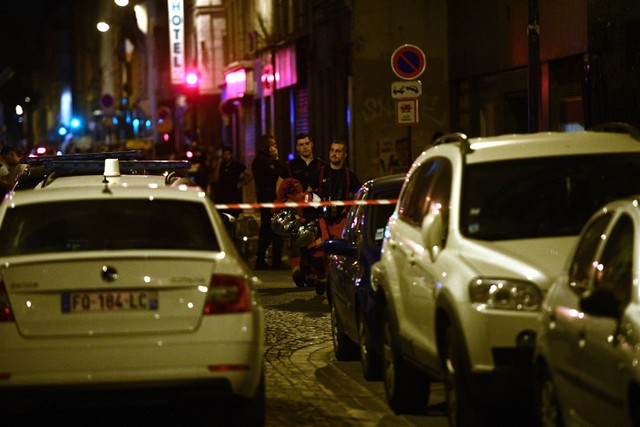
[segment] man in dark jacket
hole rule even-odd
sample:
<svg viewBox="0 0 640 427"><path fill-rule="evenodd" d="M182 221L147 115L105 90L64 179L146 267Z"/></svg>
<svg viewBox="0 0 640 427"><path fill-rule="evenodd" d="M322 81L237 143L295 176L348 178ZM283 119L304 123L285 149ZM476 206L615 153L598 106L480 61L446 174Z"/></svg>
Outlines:
<svg viewBox="0 0 640 427"><path fill-rule="evenodd" d="M355 173L346 166L345 162L348 152L346 142L339 140L335 140L331 143L329 157L329 165L322 167L310 175L308 190L318 195L322 201L337 201L352 200L359 189L361 184ZM321 209L319 222L323 240L340 238L346 222L347 206L328 206ZM323 274L319 274L316 286L316 293L321 295L325 292L328 269L328 258L325 257Z"/></svg>
<svg viewBox="0 0 640 427"><path fill-rule="evenodd" d="M288 178L293 178L301 182L303 192L308 188L310 175L324 165L324 161L314 155L313 149L314 145L313 141L308 133L298 133L295 137L295 147L297 155L291 160L286 163L279 178L276 187L276 191L280 187L281 183ZM291 245L290 252L290 265L292 277L298 288L307 285L307 281L306 274L301 270L306 270L306 267L301 269L301 263L306 264L303 259L301 250L293 245Z"/></svg>
<svg viewBox="0 0 640 427"><path fill-rule="evenodd" d="M273 202L276 198L276 184L282 171L282 164L280 163L276 141L274 137L270 135L262 135L259 142L259 150L255 158L252 163L252 169L255 182L257 202ZM277 269L282 268L282 252L283 242L282 237L274 234L271 228L271 208L260 208L260 214L261 220L255 269L262 270L270 268L266 261L266 253L270 243L272 247L272 262L271 269Z"/></svg>

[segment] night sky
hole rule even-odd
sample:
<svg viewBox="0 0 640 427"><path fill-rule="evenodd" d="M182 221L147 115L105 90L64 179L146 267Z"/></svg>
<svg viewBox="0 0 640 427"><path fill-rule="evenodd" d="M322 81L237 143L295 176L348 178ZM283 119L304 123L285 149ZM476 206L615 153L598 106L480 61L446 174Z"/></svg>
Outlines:
<svg viewBox="0 0 640 427"><path fill-rule="evenodd" d="M62 3L56 0L51 1L43 0L3 0L0 15L0 33L3 41L0 45L0 65L4 67L9 65L18 71L29 70L34 64L33 57L38 55L43 42L42 32L44 17L49 10L56 7L57 3Z"/></svg>
<svg viewBox="0 0 640 427"><path fill-rule="evenodd" d="M45 31L45 17L49 16L71 0L0 0L0 35L1 39L0 46L0 100L5 108L5 116L12 113L6 109L20 101L22 97L30 92L31 84L31 75L44 65L43 57L44 53L43 47L46 42ZM4 82L3 73L10 69L14 75L8 80Z"/></svg>

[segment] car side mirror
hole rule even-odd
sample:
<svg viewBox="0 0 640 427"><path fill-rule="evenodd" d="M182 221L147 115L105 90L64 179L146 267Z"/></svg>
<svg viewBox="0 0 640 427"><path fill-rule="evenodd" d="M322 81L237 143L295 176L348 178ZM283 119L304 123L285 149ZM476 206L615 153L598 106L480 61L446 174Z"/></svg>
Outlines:
<svg viewBox="0 0 640 427"><path fill-rule="evenodd" d="M589 315L603 316L618 319L620 315L620 304L611 290L598 288L583 298L580 299L580 310Z"/></svg>
<svg viewBox="0 0 640 427"><path fill-rule="evenodd" d="M323 243L323 249L325 253L335 255L349 256L353 257L357 256L358 252L358 248L352 244L343 239L332 239L330 240L325 240Z"/></svg>
<svg viewBox="0 0 640 427"><path fill-rule="evenodd" d="M220 212L220 214L221 218L230 237L235 237L236 218L232 215L228 213L224 212Z"/></svg>
<svg viewBox="0 0 640 427"><path fill-rule="evenodd" d="M444 246L446 234L444 222L440 211L431 211L424 218L421 225L421 233L424 247L426 248L430 256L432 262L435 261Z"/></svg>

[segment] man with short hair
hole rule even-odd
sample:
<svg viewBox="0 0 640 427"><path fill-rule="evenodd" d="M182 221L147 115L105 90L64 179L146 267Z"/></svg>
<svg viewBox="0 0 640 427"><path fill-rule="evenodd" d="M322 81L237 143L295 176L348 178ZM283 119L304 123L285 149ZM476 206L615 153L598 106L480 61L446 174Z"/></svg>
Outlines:
<svg viewBox="0 0 640 427"><path fill-rule="evenodd" d="M279 188L282 181L287 178L294 178L300 181L304 190L307 189L309 182L309 175L324 165L324 160L314 156L313 149L314 145L309 133L298 133L295 138L295 146L297 154L293 159L287 162L278 180L276 188Z"/></svg>
<svg viewBox="0 0 640 427"><path fill-rule="evenodd" d="M313 149L313 141L308 133L298 133L295 138L295 146L297 154L293 159L287 162L276 184L277 191L284 179L289 178L297 179L302 185L303 191L307 189L310 175L315 172L319 168L324 165L324 161L319 158L314 156ZM307 279L306 275L301 269L301 250L293 245L291 245L290 252L290 265L292 273L292 277L297 286L301 287L306 285Z"/></svg>
<svg viewBox="0 0 640 427"><path fill-rule="evenodd" d="M345 165L345 161L348 155L348 151L346 143L340 140L335 140L331 143L329 155L329 166L323 166L311 175L309 181L309 190L318 195L322 201L340 201L353 199L360 188L361 184L356 174ZM319 222L323 240L340 238L345 224L348 210L348 206L327 206L322 208ZM319 275L316 285L316 294L321 295L325 293L328 268L328 259L325 255L324 264L324 275Z"/></svg>

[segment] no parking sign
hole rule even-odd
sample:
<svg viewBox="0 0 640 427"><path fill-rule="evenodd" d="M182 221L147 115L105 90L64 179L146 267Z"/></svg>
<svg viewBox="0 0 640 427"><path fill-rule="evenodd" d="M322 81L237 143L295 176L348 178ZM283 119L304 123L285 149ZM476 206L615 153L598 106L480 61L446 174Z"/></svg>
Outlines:
<svg viewBox="0 0 640 427"><path fill-rule="evenodd" d="M408 80L416 79L418 77L424 72L426 64L425 54L419 47L410 44L406 44L397 48L393 53L391 57L391 65L392 69L397 76L403 79Z"/></svg>

